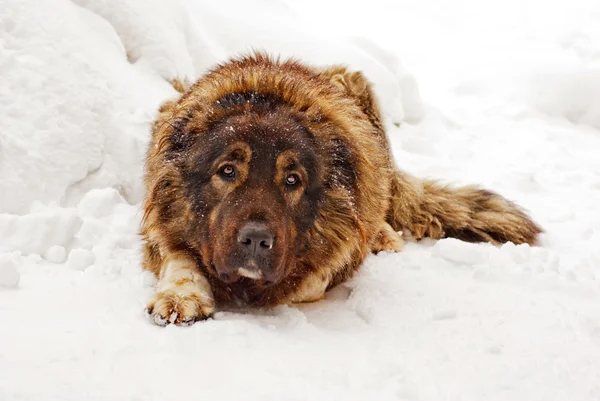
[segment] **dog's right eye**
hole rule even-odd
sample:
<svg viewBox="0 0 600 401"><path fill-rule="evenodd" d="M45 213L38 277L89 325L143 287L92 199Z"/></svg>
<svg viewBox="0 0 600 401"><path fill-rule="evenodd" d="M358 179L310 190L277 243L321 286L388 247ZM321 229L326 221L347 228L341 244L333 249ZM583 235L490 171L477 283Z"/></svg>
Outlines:
<svg viewBox="0 0 600 401"><path fill-rule="evenodd" d="M235 170L233 166L229 165L224 165L220 170L220 175L227 178L233 178L235 175Z"/></svg>

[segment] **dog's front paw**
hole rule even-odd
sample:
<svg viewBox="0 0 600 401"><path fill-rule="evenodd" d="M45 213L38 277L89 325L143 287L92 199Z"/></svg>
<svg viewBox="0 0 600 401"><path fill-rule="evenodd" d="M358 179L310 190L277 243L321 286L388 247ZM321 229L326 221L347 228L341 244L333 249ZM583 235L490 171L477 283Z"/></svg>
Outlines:
<svg viewBox="0 0 600 401"><path fill-rule="evenodd" d="M379 233L371 247L372 252L377 253L381 251L398 252L402 250L404 246L404 241L400 233L396 232L389 224L385 223L382 227Z"/></svg>
<svg viewBox="0 0 600 401"><path fill-rule="evenodd" d="M146 311L152 321L156 324L161 326L165 326L169 324L184 325L190 325L198 321L207 319L212 316L215 310L215 306L213 300L196 293L184 293L173 290L167 290L165 291L157 292L152 298L148 305Z"/></svg>

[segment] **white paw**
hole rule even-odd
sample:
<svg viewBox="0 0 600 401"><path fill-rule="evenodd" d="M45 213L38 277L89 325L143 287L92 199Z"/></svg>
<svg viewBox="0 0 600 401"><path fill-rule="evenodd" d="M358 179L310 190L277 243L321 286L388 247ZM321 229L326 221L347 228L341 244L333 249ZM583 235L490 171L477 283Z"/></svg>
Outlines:
<svg viewBox="0 0 600 401"><path fill-rule="evenodd" d="M372 246L372 251L376 253L382 251L394 252L398 252L402 250L404 246L404 241L402 237L402 234L395 231L393 229L389 224L385 224L382 228L378 236L375 240Z"/></svg>
<svg viewBox="0 0 600 401"><path fill-rule="evenodd" d="M161 326L165 326L169 324L184 325L190 325L198 321L207 319L212 316L215 310L213 299L207 299L196 293L184 293L173 290L166 290L168 291L157 292L152 298L148 305L146 311L152 321L156 324Z"/></svg>

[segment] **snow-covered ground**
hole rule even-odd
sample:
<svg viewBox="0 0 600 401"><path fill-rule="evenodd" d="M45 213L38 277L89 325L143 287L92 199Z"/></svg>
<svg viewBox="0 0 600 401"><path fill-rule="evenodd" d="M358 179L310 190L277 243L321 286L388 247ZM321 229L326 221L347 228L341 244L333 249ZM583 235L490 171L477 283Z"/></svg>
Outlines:
<svg viewBox="0 0 600 401"><path fill-rule="evenodd" d="M257 0L232 3L148 0L0 0L0 400L372 400L600 400L600 3L596 0L513 0L500 2L423 0L348 2ZM540 247L462 243L451 239L410 243L402 253L369 257L359 275L318 303L258 312L221 311L213 319L188 328L152 326L142 313L155 281L139 267L139 227L142 165L149 127L159 103L176 94L165 79L196 77L214 63L252 47L300 57L314 64L345 63L362 70L374 81L388 119L389 133L400 166L414 174L460 183L477 183L498 191L527 208L546 231Z"/></svg>

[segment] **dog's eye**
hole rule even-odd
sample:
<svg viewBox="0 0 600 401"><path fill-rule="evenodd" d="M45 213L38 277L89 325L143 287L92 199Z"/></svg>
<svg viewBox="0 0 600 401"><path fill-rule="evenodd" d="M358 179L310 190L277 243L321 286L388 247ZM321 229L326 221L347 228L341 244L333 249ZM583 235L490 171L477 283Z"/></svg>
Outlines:
<svg viewBox="0 0 600 401"><path fill-rule="evenodd" d="M225 165L225 166L221 168L220 173L223 176L229 178L231 178L235 176L235 170L233 166L229 165Z"/></svg>
<svg viewBox="0 0 600 401"><path fill-rule="evenodd" d="M297 185L299 183L299 179L298 175L294 174L290 174L286 179L285 181L286 185L291 186Z"/></svg>

